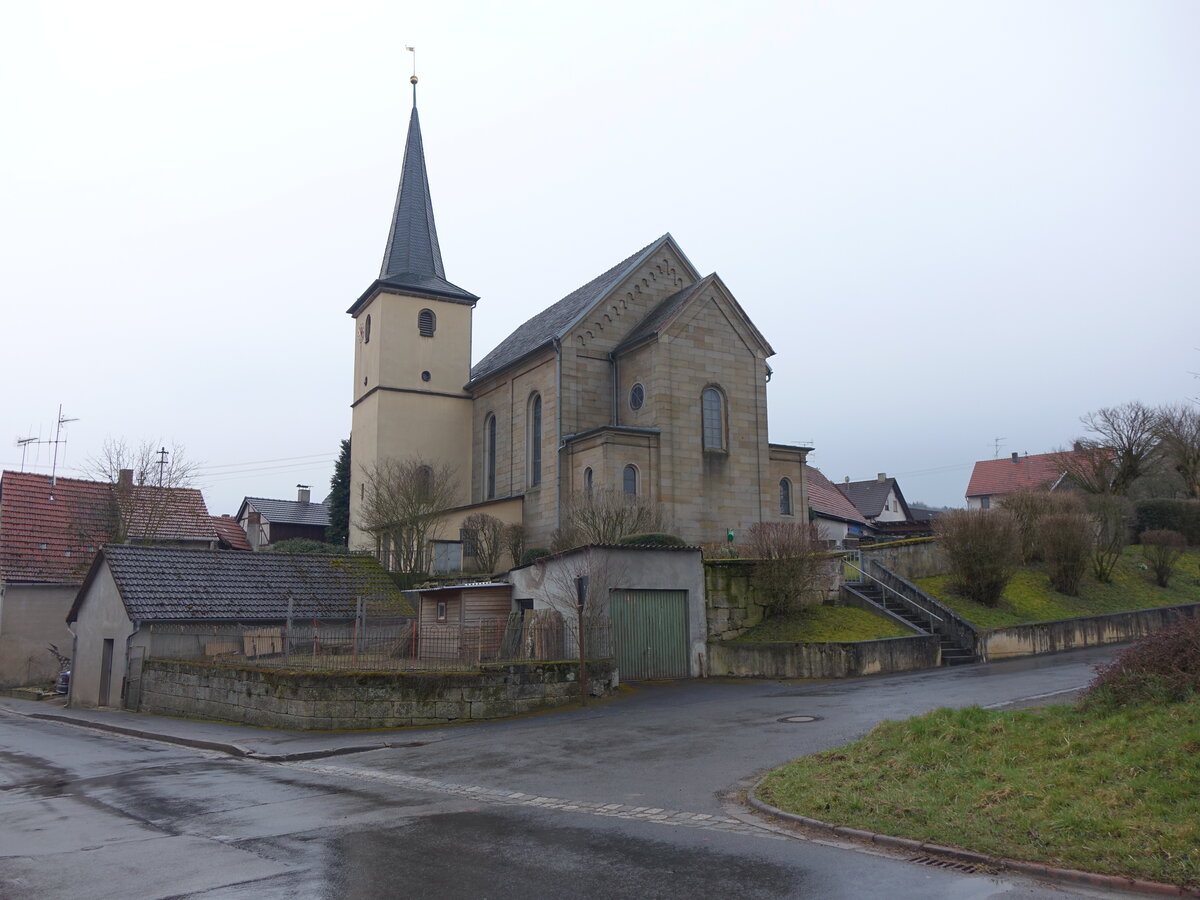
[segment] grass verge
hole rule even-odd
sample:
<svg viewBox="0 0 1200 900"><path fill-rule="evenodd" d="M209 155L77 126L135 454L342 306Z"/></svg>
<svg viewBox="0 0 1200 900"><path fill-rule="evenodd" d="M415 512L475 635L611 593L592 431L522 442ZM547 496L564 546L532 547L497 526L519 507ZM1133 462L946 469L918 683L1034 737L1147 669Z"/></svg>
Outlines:
<svg viewBox="0 0 1200 900"><path fill-rule="evenodd" d="M950 591L951 576L945 575L916 579L916 585L980 628L988 628L1097 615L1108 613L1200 602L1200 550L1190 550L1185 553L1168 588L1159 588L1145 566L1139 547L1128 547L1122 554L1110 583L1100 583L1089 571L1083 577L1079 596L1071 597L1057 592L1050 585L1044 566L1036 565L1020 569L1006 588L1000 606L993 608L959 597Z"/></svg>
<svg viewBox="0 0 1200 900"><path fill-rule="evenodd" d="M884 722L863 739L844 748L793 761L768 775L757 795L778 808L836 824L959 847L993 855L1200 888L1200 696L1184 702L1095 709L1055 706L1023 711L941 710L903 722Z"/></svg>
<svg viewBox="0 0 1200 900"><path fill-rule="evenodd" d="M791 614L770 618L735 640L754 642L849 642L911 636L915 633L882 616L860 609L848 607L834 607L821 605L804 608Z"/></svg>

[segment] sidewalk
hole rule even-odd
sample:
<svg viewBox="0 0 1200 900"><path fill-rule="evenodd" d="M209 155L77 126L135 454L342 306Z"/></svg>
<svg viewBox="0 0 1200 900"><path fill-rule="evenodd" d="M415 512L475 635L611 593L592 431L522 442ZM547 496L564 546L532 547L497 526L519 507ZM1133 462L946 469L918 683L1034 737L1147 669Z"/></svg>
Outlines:
<svg viewBox="0 0 1200 900"><path fill-rule="evenodd" d="M68 709L58 700L32 701L0 695L0 716L9 713L28 718L68 723L77 726L267 761L284 761L320 758L392 747L418 746L441 741L441 728L421 728L352 732L309 732L266 729L227 723L171 718L111 709Z"/></svg>

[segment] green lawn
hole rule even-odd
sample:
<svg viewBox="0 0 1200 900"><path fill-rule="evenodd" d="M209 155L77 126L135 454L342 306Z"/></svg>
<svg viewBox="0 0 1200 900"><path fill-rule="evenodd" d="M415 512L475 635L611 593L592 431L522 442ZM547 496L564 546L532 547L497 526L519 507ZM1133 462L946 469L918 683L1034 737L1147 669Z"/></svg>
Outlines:
<svg viewBox="0 0 1200 900"><path fill-rule="evenodd" d="M911 636L915 633L882 616L852 607L822 606L808 607L790 615L766 620L735 640L765 642L847 642Z"/></svg>
<svg viewBox="0 0 1200 900"><path fill-rule="evenodd" d="M885 722L860 741L840 749L793 761L768 775L757 794L776 807L831 823L1030 861L1200 888L1200 697L1190 701L1084 712L1073 707L1055 706L1025 711L941 710L903 722Z"/></svg>
<svg viewBox="0 0 1200 900"><path fill-rule="evenodd" d="M950 577L946 575L917 579L915 584L981 629L1196 602L1200 602L1200 550L1190 550L1185 553L1168 588L1160 588L1154 583L1152 574L1144 568L1140 547L1128 547L1124 552L1113 574L1113 581L1108 584L1098 583L1089 570L1083 577L1079 597L1070 597L1052 590L1043 566L1034 566L1019 570L1006 589L1000 607L992 608L955 596L949 592Z"/></svg>

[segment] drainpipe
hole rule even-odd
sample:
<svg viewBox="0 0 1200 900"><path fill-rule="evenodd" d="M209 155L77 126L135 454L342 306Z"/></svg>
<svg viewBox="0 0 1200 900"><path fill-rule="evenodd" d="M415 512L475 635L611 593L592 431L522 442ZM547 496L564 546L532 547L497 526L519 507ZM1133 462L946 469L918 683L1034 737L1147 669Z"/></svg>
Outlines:
<svg viewBox="0 0 1200 900"><path fill-rule="evenodd" d="M619 426L619 363L614 351L610 351L607 355L611 366L612 378L612 405L611 424L615 427Z"/></svg>
<svg viewBox="0 0 1200 900"><path fill-rule="evenodd" d="M564 451L564 444L562 436L562 411L563 407L562 386L562 355L561 342L558 338L554 338L552 343L555 351L556 373L556 448L556 472L557 480L554 518L555 530L561 529L561 512L564 478L563 467Z"/></svg>

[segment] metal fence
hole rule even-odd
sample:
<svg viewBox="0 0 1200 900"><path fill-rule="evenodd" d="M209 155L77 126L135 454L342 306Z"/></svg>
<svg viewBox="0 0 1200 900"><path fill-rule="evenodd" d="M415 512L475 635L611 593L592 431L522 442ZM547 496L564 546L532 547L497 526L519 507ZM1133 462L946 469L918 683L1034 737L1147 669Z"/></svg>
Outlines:
<svg viewBox="0 0 1200 900"><path fill-rule="evenodd" d="M420 624L413 618L334 620L296 620L261 623L158 623L150 625L149 657L220 662L264 668L297 668L384 671L458 670L477 668L482 665L577 659L576 621L551 610L461 623ZM585 648L588 659L611 657L610 625L605 621L586 625Z"/></svg>

